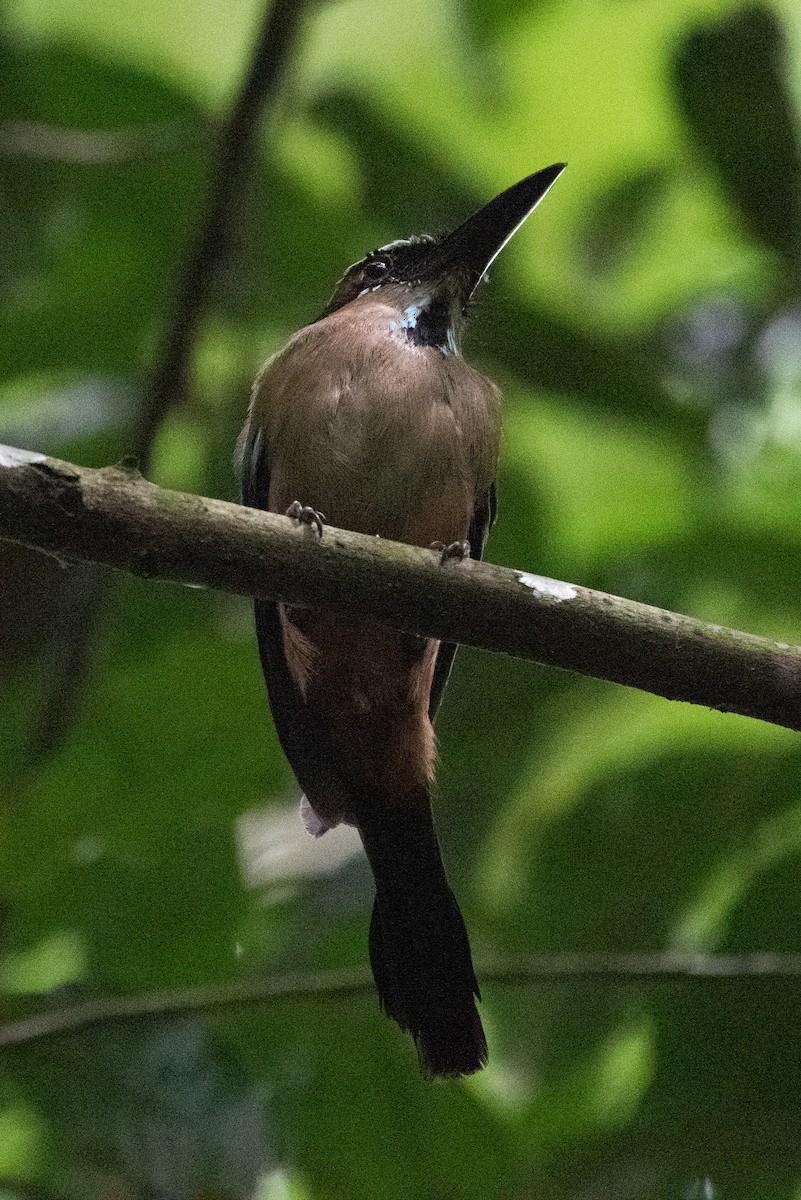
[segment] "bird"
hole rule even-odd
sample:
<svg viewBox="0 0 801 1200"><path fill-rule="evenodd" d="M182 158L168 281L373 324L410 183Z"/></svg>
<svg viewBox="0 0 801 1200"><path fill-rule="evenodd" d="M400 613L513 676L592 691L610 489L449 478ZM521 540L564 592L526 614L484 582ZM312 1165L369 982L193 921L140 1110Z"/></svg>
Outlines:
<svg viewBox="0 0 801 1200"><path fill-rule="evenodd" d="M564 170L560 162L528 176L498 195L449 233L400 239L378 248L346 270L321 316L300 330L266 363L256 380L237 452L244 505L294 517L324 536L325 524L429 548L443 560L481 557L495 514L502 400L497 385L464 361L461 346L469 306L490 265ZM456 645L381 625L367 612L357 618L256 598L255 618L260 658L277 735L303 792L301 811L308 831L318 836L342 822L356 826L374 878L375 895L369 932L369 958L384 1012L414 1039L423 1076L453 1078L473 1074L487 1063L487 1043L476 1003L480 995L464 920L446 875L431 809L436 753L433 723L453 662Z"/></svg>

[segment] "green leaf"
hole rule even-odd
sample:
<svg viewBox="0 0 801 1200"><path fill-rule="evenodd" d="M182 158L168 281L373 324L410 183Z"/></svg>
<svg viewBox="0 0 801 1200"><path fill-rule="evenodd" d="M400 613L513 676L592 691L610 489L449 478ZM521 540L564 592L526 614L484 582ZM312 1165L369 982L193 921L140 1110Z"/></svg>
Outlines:
<svg viewBox="0 0 801 1200"><path fill-rule="evenodd" d="M777 253L790 275L797 280L801 230L801 155L799 151L797 110L793 99L787 47L782 26L777 16L767 7L753 4L710 26L694 30L677 49L674 66L674 84L679 102L700 156L714 169L730 202L738 211L751 235Z"/></svg>

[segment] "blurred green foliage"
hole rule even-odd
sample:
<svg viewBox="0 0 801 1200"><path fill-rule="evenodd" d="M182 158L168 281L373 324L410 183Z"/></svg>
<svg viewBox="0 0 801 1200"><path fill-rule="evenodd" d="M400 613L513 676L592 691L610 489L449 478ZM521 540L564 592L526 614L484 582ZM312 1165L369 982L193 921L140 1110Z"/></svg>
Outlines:
<svg viewBox="0 0 801 1200"><path fill-rule="evenodd" d="M317 315L346 264L391 238L450 225L515 179L561 158L570 169L499 261L477 307L467 353L505 387L506 432L498 522L487 557L790 641L801 639L798 560L801 556L801 9L787 0L751 7L729 0L412 0L404 6L345 0L311 9L275 115L196 349L191 401L163 424L153 462L160 483L233 498L232 447L257 367L291 330ZM483 986L492 1063L477 1079L435 1087L418 1079L413 1052L369 996L276 1001L239 1012L123 1023L6 1050L0 1062L0 1196L312 1199L322 1198L797 1198L801 1195L801 992L791 980L633 984L610 981ZM0 773L0 984L5 1017L78 999L365 963L370 877L346 832L312 845L294 813L295 789L268 719L246 603L204 592L118 579L101 619L88 699L64 747L34 768L28 738L47 679L64 569L0 544ZM800 950L801 751L795 734L520 663L462 651L440 718L439 827L478 959L573 950ZM0 433L5 441L100 465L125 454L209 172L213 134L247 59L260 11L256 0L231 5L80 0L10 0L0 35L0 310Z"/></svg>

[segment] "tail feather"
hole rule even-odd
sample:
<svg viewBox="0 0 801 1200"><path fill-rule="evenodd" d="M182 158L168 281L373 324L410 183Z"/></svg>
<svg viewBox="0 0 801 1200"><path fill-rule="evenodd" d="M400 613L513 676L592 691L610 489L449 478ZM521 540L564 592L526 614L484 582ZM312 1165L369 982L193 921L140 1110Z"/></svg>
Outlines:
<svg viewBox="0 0 801 1200"><path fill-rule="evenodd" d="M455 898L447 882L428 802L391 813L375 811L358 825L377 886L370 930L370 960L380 1000L385 1012L415 1039L422 1072L436 1076L470 1075L487 1063L487 1044L475 1002L480 997L465 926Z"/></svg>

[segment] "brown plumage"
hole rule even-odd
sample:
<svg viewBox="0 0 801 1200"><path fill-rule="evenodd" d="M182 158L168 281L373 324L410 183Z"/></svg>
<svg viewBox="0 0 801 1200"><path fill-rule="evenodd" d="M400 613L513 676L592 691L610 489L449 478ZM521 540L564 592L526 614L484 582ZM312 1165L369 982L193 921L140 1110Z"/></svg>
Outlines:
<svg viewBox="0 0 801 1200"><path fill-rule="evenodd" d="M261 374L255 386L250 421L263 429L271 472L266 508L284 513L295 498L324 513L330 525L425 546L467 540L473 514L495 478L499 442L500 396L497 388L458 357L427 346L418 347L388 330L400 307L384 296L367 295L298 333ZM369 622L349 626L322 611L297 611L282 616L286 662L313 724L324 723L348 765L347 780L404 797L430 785L434 769L434 737L427 711L438 644ZM310 803L328 825L348 818L349 789L345 797L307 794Z"/></svg>
<svg viewBox="0 0 801 1200"><path fill-rule="evenodd" d="M242 441L243 498L249 504L283 513L296 501L324 513L329 524L422 546L470 541L472 555L480 557L493 514L500 425L500 395L495 385L464 362L458 347L467 302L489 261L562 170L550 168L508 190L449 237L391 244L350 269L337 289L326 316L296 333L257 378ZM478 991L464 924L445 875L432 818L430 795L435 765L433 717L450 668L454 647L380 626L367 615L347 624L326 612L257 601L256 612L260 651L278 735L311 807L310 826L318 833L344 820L358 827L377 885L370 935L371 962L383 1008L415 1038L423 1071L436 1075L468 1075L486 1062L486 1043L475 1004Z"/></svg>

